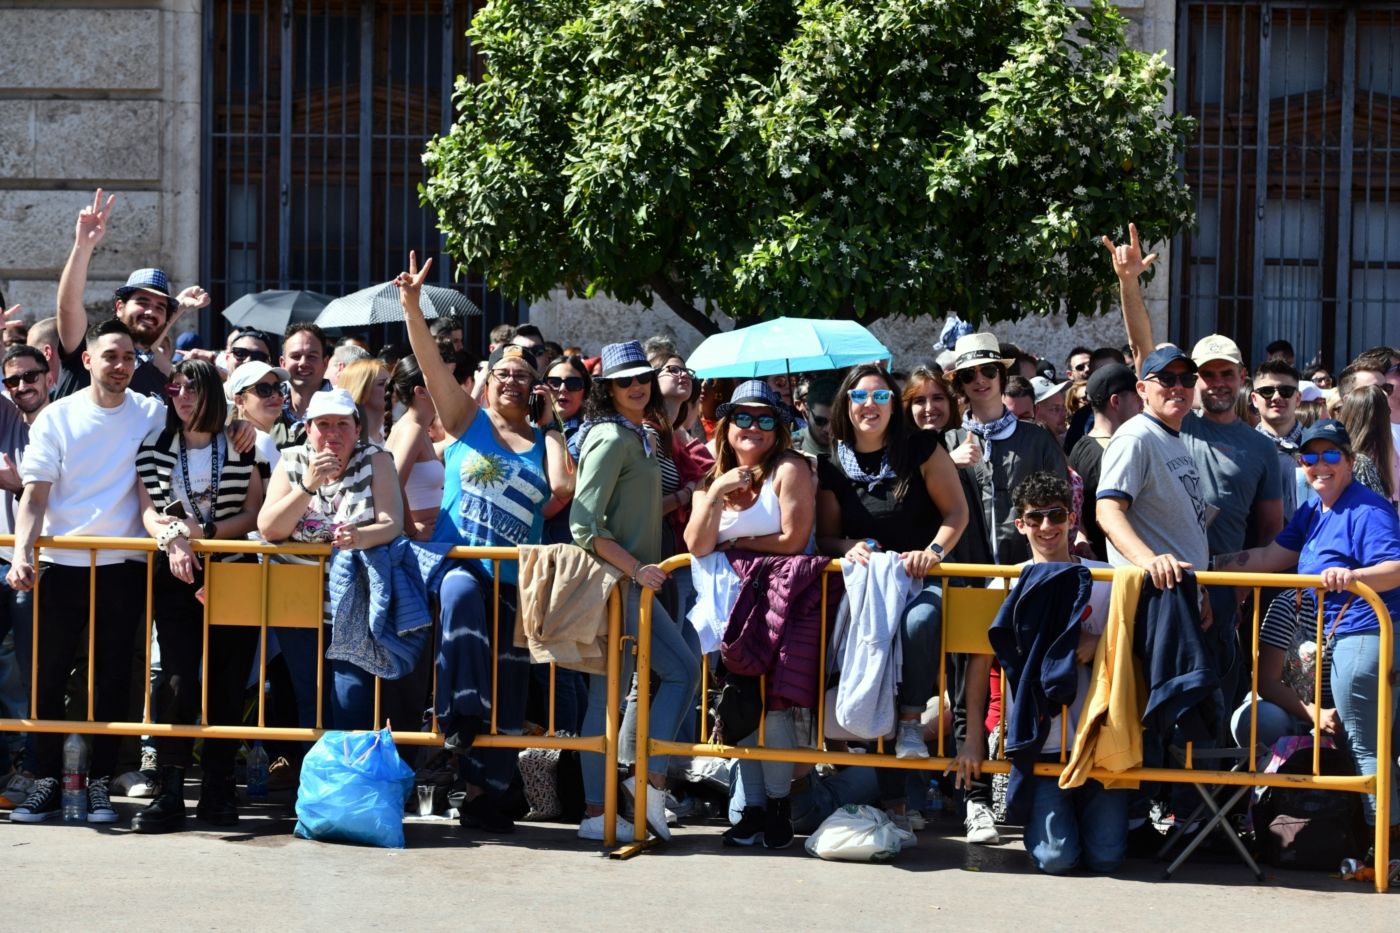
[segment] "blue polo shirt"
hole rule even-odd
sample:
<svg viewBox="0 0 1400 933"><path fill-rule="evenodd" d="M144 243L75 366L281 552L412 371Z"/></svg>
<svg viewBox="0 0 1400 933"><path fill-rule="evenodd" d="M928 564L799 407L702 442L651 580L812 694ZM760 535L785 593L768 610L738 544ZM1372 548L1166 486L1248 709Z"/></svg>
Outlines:
<svg viewBox="0 0 1400 933"><path fill-rule="evenodd" d="M1400 558L1400 520L1391 504L1359 482L1352 480L1330 510L1324 510L1320 501L1314 500L1301 504L1288 524L1275 540L1280 546L1299 553L1298 572L1302 574L1319 574L1325 569L1339 567L1357 569ZM1358 598L1354 600L1335 629L1337 635L1379 631L1379 623L1375 612L1368 603ZM1351 596L1347 593L1326 593L1324 601L1325 631L1331 632L1338 612ZM1394 620L1400 617L1400 587L1379 593Z"/></svg>

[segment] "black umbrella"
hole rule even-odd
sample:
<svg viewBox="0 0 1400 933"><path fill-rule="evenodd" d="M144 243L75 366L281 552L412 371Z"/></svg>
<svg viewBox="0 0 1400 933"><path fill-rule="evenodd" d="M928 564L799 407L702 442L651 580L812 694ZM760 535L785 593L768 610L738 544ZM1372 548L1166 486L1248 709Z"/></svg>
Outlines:
<svg viewBox="0 0 1400 933"><path fill-rule="evenodd" d="M253 328L274 334L282 334L291 323L314 322L323 310L335 297L323 293L300 290L266 290L258 293L244 295L224 309L223 315L230 324L240 328Z"/></svg>

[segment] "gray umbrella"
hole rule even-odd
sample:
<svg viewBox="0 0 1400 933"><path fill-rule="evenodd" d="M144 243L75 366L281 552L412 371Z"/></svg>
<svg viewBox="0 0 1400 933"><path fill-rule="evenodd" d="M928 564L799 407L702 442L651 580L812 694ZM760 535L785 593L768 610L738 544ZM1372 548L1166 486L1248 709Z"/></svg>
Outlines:
<svg viewBox="0 0 1400 933"><path fill-rule="evenodd" d="M298 290L266 290L244 295L223 310L222 314L231 325L240 328L254 328L269 333L282 334L291 323L315 321L324 308L334 300L333 296L317 292Z"/></svg>
<svg viewBox="0 0 1400 933"><path fill-rule="evenodd" d="M440 313L454 315L461 317L480 316L482 312L477 305L461 292L454 289L440 286L425 285L422 290L423 294L429 298Z"/></svg>
<svg viewBox="0 0 1400 933"><path fill-rule="evenodd" d="M362 327L377 324L402 322L404 318L399 298L399 291L393 280L363 289L330 302L316 319L316 323L323 328ZM426 318L435 318L439 314L428 288L424 288L420 300L421 309Z"/></svg>

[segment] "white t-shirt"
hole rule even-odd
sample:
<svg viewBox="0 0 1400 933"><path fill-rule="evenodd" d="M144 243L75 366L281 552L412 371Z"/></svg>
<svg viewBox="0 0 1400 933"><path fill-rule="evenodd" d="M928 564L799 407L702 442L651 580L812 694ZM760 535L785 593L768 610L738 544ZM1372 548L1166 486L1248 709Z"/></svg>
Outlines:
<svg viewBox="0 0 1400 933"><path fill-rule="evenodd" d="M45 536L70 535L117 537L145 537L139 514L135 457L144 438L165 423L166 405L159 399L127 391L123 403L114 408L102 408L93 401L90 389L85 389L47 405L34 422L20 471L23 483L48 482L52 484L41 533ZM40 560L57 564L86 566L89 560L87 551L44 548ZM97 551L97 563L102 566L140 557L138 552Z"/></svg>
<svg viewBox="0 0 1400 933"><path fill-rule="evenodd" d="M1082 630L1100 637L1106 626L1109 602L1112 585L1110 581L1093 581L1086 617L1081 620ZM1069 707L1068 748L1072 748L1081 711L1090 686L1091 664L1077 664L1078 682L1075 701ZM1041 754L1057 754L1061 748L1061 717L1057 714L1051 720L1049 734ZM1110 569L1109 563L1086 559L1074 559L1082 566L1092 569ZM1014 700L1011 690L1006 685L1003 705L1004 717ZM997 578L989 581L989 588L1002 589L1006 584L1006 578ZM1030 561L1017 566L1028 566ZM1002 683L1007 683L1004 677Z"/></svg>

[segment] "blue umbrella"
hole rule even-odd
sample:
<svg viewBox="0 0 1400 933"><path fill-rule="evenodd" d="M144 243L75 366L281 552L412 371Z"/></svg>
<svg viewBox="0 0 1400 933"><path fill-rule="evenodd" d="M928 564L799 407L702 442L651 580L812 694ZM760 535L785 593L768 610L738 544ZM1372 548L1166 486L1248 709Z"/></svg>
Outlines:
<svg viewBox="0 0 1400 933"><path fill-rule="evenodd" d="M838 369L876 360L892 361L892 353L860 323L844 320L821 320L781 317L744 328L708 337L687 359L687 364L700 378L754 378L786 373Z"/></svg>

